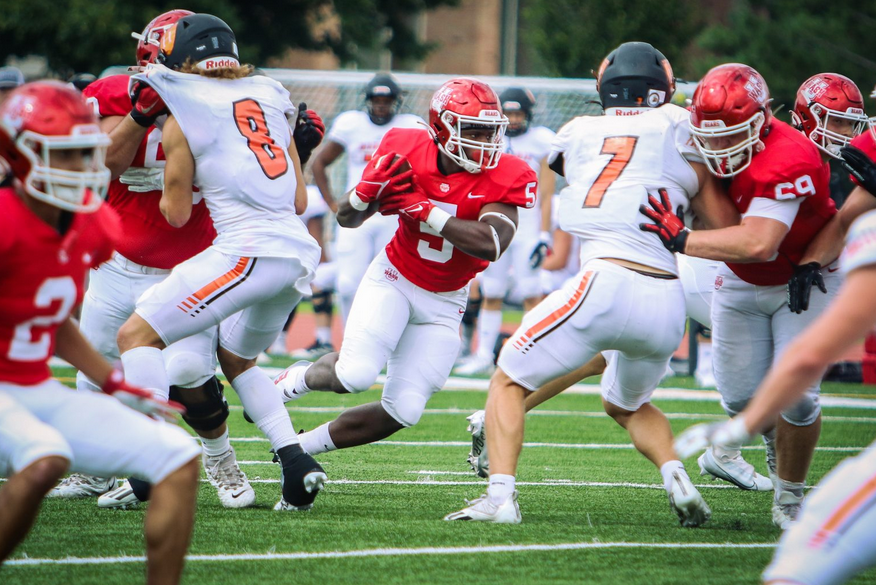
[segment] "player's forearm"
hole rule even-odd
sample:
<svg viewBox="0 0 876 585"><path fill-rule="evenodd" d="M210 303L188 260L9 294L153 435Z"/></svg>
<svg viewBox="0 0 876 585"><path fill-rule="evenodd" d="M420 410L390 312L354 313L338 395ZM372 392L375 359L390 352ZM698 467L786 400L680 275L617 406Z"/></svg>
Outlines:
<svg viewBox="0 0 876 585"><path fill-rule="evenodd" d="M176 228L182 227L187 223L191 216L192 210L192 195L191 184L187 188L179 186L171 186L166 183L164 191L159 203L159 207L162 214L167 220L170 225Z"/></svg>
<svg viewBox="0 0 876 585"><path fill-rule="evenodd" d="M506 250L514 234L510 227L506 230L501 225L496 228L485 221L463 220L451 216L441 231L441 236L450 241L453 245L469 255L485 260L494 261Z"/></svg>
<svg viewBox="0 0 876 585"><path fill-rule="evenodd" d="M782 240L775 241L759 233L750 226L740 226L716 230L692 231L688 236L684 250L686 255L726 262L745 263L767 262L774 257Z"/></svg>
<svg viewBox="0 0 876 585"><path fill-rule="evenodd" d="M840 256L843 247L845 234L848 226L844 225L838 214L824 226L810 243L805 252L799 264L802 265L812 262L816 262L821 266L825 266Z"/></svg>
<svg viewBox="0 0 876 585"><path fill-rule="evenodd" d="M339 206L338 202L336 202L329 183L327 172L327 166L319 155L311 163L311 168L314 184L316 185L325 201L333 211L338 211Z"/></svg>
<svg viewBox="0 0 876 585"><path fill-rule="evenodd" d="M343 227L352 228L356 228L360 226L377 211L378 207L377 202L371 203L368 208L362 211L355 209L350 202L350 194L355 192L351 190L338 202L337 215L338 224Z"/></svg>
<svg viewBox="0 0 876 585"><path fill-rule="evenodd" d="M112 366L98 353L82 335L74 321L69 318L59 327L56 336L55 354L65 360L92 380L99 386L103 385L112 370Z"/></svg>
<svg viewBox="0 0 876 585"><path fill-rule="evenodd" d="M136 124L129 114L123 118L109 134L112 142L108 148L106 156L106 166L110 169L112 179L116 179L131 166L137 151L148 129Z"/></svg>

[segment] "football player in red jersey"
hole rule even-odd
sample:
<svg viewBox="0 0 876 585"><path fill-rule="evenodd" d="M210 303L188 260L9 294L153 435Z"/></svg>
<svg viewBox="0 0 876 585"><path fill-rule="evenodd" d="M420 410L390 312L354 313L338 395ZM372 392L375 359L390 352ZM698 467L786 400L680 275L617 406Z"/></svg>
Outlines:
<svg viewBox="0 0 876 585"><path fill-rule="evenodd" d="M350 409L334 420L300 436L303 449L313 454L371 443L417 423L431 395L443 387L459 350L459 325L466 305L468 281L506 250L516 231L518 207L531 208L536 204L537 177L525 162L513 156L502 156L503 137L507 122L494 91L486 83L463 77L446 82L431 98L428 129L392 129L383 139L357 187L341 200L338 222L345 227L358 227L374 213L400 216L399 228L386 249L372 262L354 300L340 353L327 354L315 363L294 363L275 382L287 401L314 390L356 394L370 388L385 365L387 376L381 401Z"/></svg>
<svg viewBox="0 0 876 585"><path fill-rule="evenodd" d="M655 232L668 249L694 256L724 261L716 279L711 312L713 332L714 368L723 407L731 417L743 410L777 355L825 308L838 287L838 275L824 275L829 293L813 298L811 311L800 316L786 309L787 285L809 242L837 211L829 196L827 152L816 147L814 142L788 125L771 117L767 84L756 70L742 64L726 64L711 69L699 84L692 101L690 125L698 147L714 175L732 180L728 191L743 219L738 226L715 230L688 231L666 202L651 201L651 207L641 209L655 224L643 224L642 229ZM799 402L783 411L774 429L764 433L769 471L775 491L772 508L773 522L784 530L796 519L802 502L806 477L820 432L819 382L814 382ZM738 445L725 445L707 450L698 460L703 473L729 481L744 489L759 489L752 466L742 459Z"/></svg>
<svg viewBox="0 0 876 585"><path fill-rule="evenodd" d="M198 475L197 448L186 433L174 425L164 424L140 413L172 419L183 408L125 383L121 375L84 340L70 312L82 299L86 271L108 260L121 234L116 214L101 201L110 175L103 158L110 139L100 131L96 118L77 91L59 82L36 82L19 87L0 108L0 155L15 177L14 187L0 190L0 358L0 475L11 477L0 491L0 560L5 559L26 534L39 509L42 498L68 466L75 471L102 475L135 474L154 482L153 503L146 516L147 583L178 583L193 524ZM70 391L51 377L48 361L53 352L87 374L105 394Z"/></svg>
<svg viewBox="0 0 876 585"><path fill-rule="evenodd" d="M101 128L113 138L107 156L113 179L108 189L107 202L119 215L125 235L112 259L92 273L83 305L80 326L83 335L112 363L120 359L116 338L119 329L133 312L137 300L144 291L168 277L172 268L207 248L217 235L205 203L197 194L190 221L180 229L170 226L160 212L165 163L161 131L154 123L161 106L149 88L139 93L137 106L133 108L129 90L130 76L121 74L103 78L89 85L83 93L99 117ZM226 419L229 411L222 393L222 387L215 375L216 365L217 327L173 344L163 352L171 386L169 397L185 405L188 411L184 419L200 437L203 445L203 466L223 506L238 508L254 504L255 493L237 464L234 450L229 441ZM105 508L130 507L148 499L149 485L135 478L119 484L114 477L104 478L75 474L66 478L49 496L69 498L99 496L98 505ZM155 61L164 32L180 19L193 13L186 10L172 10L154 18L137 37L136 57L138 70ZM81 371L77 376L77 388L83 391L97 388ZM146 113L144 103L148 99L153 114Z"/></svg>

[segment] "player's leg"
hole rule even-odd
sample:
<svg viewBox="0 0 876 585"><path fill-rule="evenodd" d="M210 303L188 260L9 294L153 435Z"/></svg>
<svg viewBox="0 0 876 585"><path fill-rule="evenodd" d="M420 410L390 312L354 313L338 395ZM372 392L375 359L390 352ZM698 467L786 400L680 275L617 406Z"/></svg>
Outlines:
<svg viewBox="0 0 876 585"><path fill-rule="evenodd" d="M67 470L72 456L70 448L58 431L43 423L10 396L0 390L0 476L9 478L0 488L0 564L8 557L29 531L38 513L44 497Z"/></svg>
<svg viewBox="0 0 876 585"><path fill-rule="evenodd" d="M819 400L821 375L808 389L803 398L790 408L785 410L777 421L775 442L777 463L773 512L774 522L782 528L787 528L799 513L809 469L821 431L821 409ZM793 339L797 336L823 312L835 296L840 286L839 275L825 271L825 283L828 288L828 294L813 294L808 310L799 315L787 310L784 287L775 287L773 326L776 359L780 359L781 355Z"/></svg>
<svg viewBox="0 0 876 585"><path fill-rule="evenodd" d="M483 300L477 278L470 281L469 290L469 296L462 319L461 334L461 348L460 353L455 363L456 366L463 365L476 349L472 345L474 335Z"/></svg>
<svg viewBox="0 0 876 585"><path fill-rule="evenodd" d="M356 292L374 256L372 251L373 243L363 225L358 228L350 228L338 227L336 233L337 292L342 318L345 325L352 308ZM369 221L373 221L372 217Z"/></svg>
<svg viewBox="0 0 876 585"><path fill-rule="evenodd" d="M470 358L463 364L456 368L456 373L462 375L470 375L491 374L494 368L494 356L493 351L500 332L502 321L502 307L504 298L510 282L511 261L512 255L509 250L496 261L490 263L484 271L478 277L479 285L483 299L477 323L478 340ZM510 248L514 247L513 240Z"/></svg>
<svg viewBox="0 0 876 585"><path fill-rule="evenodd" d="M713 367L724 410L732 417L743 410L773 362L773 339L771 315L765 312L759 303L759 288L742 281L725 267L721 267L716 278L715 292L712 297L712 312ZM772 491L772 481L757 472L752 465L743 459L740 451L741 445L732 445L725 449L711 448L697 459L703 475L707 475L727 481L744 490Z"/></svg>
<svg viewBox="0 0 876 585"><path fill-rule="evenodd" d="M763 577L765 583L772 584L788 583L812 585L837 585L845 582L861 571L876 564L876 456L876 448L872 445L859 455L844 461L820 482L817 489L807 497L797 521L783 534L772 562L765 571Z"/></svg>
<svg viewBox="0 0 876 585"><path fill-rule="evenodd" d="M523 306L524 312L528 312L538 304L542 297L541 291L540 270L531 268L530 257L538 242L538 237L530 234L526 237L520 237L524 234L517 234L514 240L519 240L516 247L507 251L512 253L512 270L516 283L516 287L523 299Z"/></svg>
<svg viewBox="0 0 876 585"><path fill-rule="evenodd" d="M677 257L679 269L679 275L684 291L687 316L703 326L708 331L711 326L711 303L712 295L715 289L715 283L719 262L692 257L679 254ZM712 348L711 333L707 335L700 334L697 339L697 366L694 374L698 385L705 387L716 387L715 378L712 365Z"/></svg>

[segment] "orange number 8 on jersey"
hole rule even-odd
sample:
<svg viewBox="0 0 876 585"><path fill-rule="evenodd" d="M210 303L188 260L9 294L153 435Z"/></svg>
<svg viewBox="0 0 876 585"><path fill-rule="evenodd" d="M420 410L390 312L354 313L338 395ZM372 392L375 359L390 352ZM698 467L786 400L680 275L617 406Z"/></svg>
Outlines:
<svg viewBox="0 0 876 585"><path fill-rule="evenodd" d="M282 150L275 142L268 129L264 112L257 101L248 98L233 103L233 112L238 130L247 140L247 145L256 157L261 168L267 177L272 180L284 175L288 170L288 162Z"/></svg>

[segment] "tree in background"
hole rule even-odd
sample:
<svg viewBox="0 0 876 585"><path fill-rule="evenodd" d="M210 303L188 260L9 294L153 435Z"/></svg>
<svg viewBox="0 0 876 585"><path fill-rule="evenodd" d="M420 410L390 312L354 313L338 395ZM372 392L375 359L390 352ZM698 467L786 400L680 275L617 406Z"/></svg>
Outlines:
<svg viewBox="0 0 876 585"><path fill-rule="evenodd" d="M432 47L418 39L414 29L415 16L420 12L444 5L457 5L459 0L249 0L242 2L231 0L190 0L182 2L133 2L126 0L4 0L0 25L0 64L9 56L41 55L47 58L50 69L63 74L87 71L99 74L107 65L133 63L135 42L129 32L139 31L156 15L174 8L184 8L197 12L208 12L225 20L235 31L243 60L257 65L289 48L316 50L330 49L344 63L353 63L359 53L386 47L394 53L413 59L422 59Z"/></svg>

